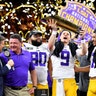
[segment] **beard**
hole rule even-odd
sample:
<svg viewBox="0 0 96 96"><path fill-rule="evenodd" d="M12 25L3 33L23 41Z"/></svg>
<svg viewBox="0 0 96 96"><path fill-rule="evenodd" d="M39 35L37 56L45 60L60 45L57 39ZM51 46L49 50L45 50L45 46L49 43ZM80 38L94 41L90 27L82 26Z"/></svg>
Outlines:
<svg viewBox="0 0 96 96"><path fill-rule="evenodd" d="M32 41L32 45L37 46L37 47L41 45L42 43L42 41L38 42L37 40L32 40L31 43Z"/></svg>

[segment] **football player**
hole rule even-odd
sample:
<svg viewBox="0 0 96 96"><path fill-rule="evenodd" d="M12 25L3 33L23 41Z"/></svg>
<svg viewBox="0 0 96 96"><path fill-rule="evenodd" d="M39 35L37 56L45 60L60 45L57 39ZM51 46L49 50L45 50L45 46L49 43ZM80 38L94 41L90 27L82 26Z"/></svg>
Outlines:
<svg viewBox="0 0 96 96"><path fill-rule="evenodd" d="M33 86L34 87L40 89L47 89L47 93L45 94L48 94L48 83L47 79L48 73L48 61L50 56L50 52L48 46L48 44L47 43L43 43L42 40L42 33L40 31L36 30L32 30L29 35L30 44L28 43L24 43L25 49L26 49L31 52L32 57L32 61L35 66L37 72L37 76L38 82L37 86ZM30 75L29 74L28 83L28 87L31 88L32 86L32 83L30 79Z"/></svg>
<svg viewBox="0 0 96 96"><path fill-rule="evenodd" d="M51 57L52 63L52 67L53 71L52 74L53 80L53 84L52 88L53 88L52 92L52 96L77 96L77 87L75 79L75 75L74 66L75 56L78 56L85 55L87 51L86 45L84 40L82 40L82 49L78 49L77 45L73 43L69 42L71 41L71 32L63 30L60 34L60 39L55 43L57 31L57 25L55 20L51 19L48 20L48 24L52 29L52 33L49 39L48 45L49 43L49 48L50 50L54 50L53 53L53 55ZM81 38L83 39L84 35L83 32L81 32L82 34Z"/></svg>

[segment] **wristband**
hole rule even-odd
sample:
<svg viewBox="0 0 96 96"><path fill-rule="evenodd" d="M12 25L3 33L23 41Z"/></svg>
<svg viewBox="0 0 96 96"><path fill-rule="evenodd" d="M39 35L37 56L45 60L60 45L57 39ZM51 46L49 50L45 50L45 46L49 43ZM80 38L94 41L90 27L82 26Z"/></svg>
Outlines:
<svg viewBox="0 0 96 96"><path fill-rule="evenodd" d="M52 31L52 35L57 35L57 31Z"/></svg>
<svg viewBox="0 0 96 96"><path fill-rule="evenodd" d="M85 43L86 41L85 40L81 40L81 43Z"/></svg>

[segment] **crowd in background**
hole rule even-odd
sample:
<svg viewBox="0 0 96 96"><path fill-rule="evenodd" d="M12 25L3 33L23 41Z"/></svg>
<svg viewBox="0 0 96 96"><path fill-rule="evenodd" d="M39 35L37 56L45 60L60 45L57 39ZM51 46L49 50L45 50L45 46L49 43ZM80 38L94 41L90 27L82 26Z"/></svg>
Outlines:
<svg viewBox="0 0 96 96"><path fill-rule="evenodd" d="M57 15L59 10L59 6L63 6L66 7L66 2L69 1L75 1L85 5L86 6L94 13L95 16L96 10L96 1L94 0L59 0L61 1L57 0L49 0L45 1L41 0L41 2L38 0L25 0L21 1L21 0L16 1L10 0L1 0L0 7L0 34L2 34L7 38L9 39L10 35L16 33L18 33L22 35L23 39L25 39L26 41L26 39L28 35L27 35L29 32L30 31L36 27L39 27L39 31L40 29L44 34L44 36L45 34L47 39L50 35L50 32L47 27L48 27L47 25L43 23L42 25L41 19L45 17L50 15L55 15L53 14Z"/></svg>

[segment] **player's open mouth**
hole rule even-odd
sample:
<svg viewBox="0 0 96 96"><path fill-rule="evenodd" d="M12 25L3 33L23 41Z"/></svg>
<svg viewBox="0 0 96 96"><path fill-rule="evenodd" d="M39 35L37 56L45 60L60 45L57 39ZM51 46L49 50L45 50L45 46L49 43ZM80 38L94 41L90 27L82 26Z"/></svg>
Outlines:
<svg viewBox="0 0 96 96"><path fill-rule="evenodd" d="M64 39L67 39L65 36Z"/></svg>

